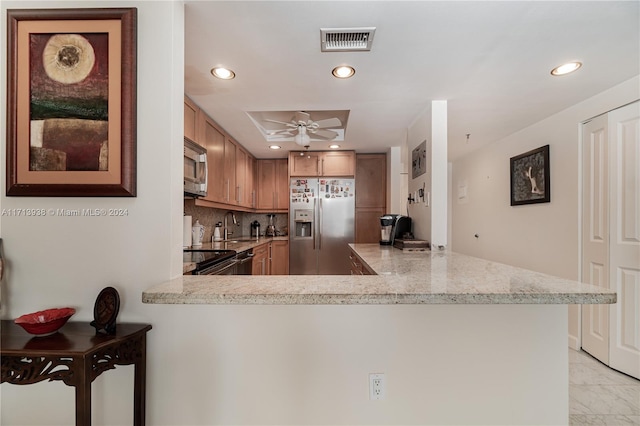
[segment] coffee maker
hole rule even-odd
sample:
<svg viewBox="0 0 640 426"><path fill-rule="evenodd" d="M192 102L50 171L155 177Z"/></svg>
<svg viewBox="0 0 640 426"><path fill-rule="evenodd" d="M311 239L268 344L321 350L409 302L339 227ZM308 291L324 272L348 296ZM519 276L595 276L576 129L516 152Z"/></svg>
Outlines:
<svg viewBox="0 0 640 426"><path fill-rule="evenodd" d="M411 233L411 217L395 214L386 214L380 217L381 233L380 245L393 245L396 238L402 238L405 233Z"/></svg>

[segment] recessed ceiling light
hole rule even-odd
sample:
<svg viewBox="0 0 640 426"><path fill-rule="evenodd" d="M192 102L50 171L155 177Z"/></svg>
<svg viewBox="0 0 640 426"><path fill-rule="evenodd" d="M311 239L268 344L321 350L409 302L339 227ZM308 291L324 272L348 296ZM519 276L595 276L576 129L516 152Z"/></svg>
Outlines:
<svg viewBox="0 0 640 426"><path fill-rule="evenodd" d="M574 62L570 62L557 67L552 70L551 73L552 75L557 76L565 75L575 71L581 67L583 63L575 61Z"/></svg>
<svg viewBox="0 0 640 426"><path fill-rule="evenodd" d="M229 80L235 78L235 73L231 70L226 68L220 67L216 67L211 69L211 71L212 75L218 78L225 80Z"/></svg>
<svg viewBox="0 0 640 426"><path fill-rule="evenodd" d="M277 145L272 145L268 147L273 150L281 149L281 147Z"/></svg>
<svg viewBox="0 0 640 426"><path fill-rule="evenodd" d="M341 147L339 146L341 145L333 144L328 147L332 149L337 149Z"/></svg>
<svg viewBox="0 0 640 426"><path fill-rule="evenodd" d="M339 66L335 68L332 70L332 74L337 78L345 79L350 77L354 75L355 74L355 70L352 66L342 65L344 66Z"/></svg>

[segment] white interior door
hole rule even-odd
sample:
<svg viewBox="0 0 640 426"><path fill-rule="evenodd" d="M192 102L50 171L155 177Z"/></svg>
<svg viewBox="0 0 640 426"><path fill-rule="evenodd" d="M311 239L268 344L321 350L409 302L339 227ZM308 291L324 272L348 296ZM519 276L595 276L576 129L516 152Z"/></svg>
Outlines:
<svg viewBox="0 0 640 426"><path fill-rule="evenodd" d="M608 113L610 153L610 227L611 231L610 242L610 287L617 290L618 303L610 307L610 356L609 363L611 367L640 379L640 101Z"/></svg>
<svg viewBox="0 0 640 426"><path fill-rule="evenodd" d="M609 207L608 154L608 143L607 116L603 115L595 118L583 125L582 148L583 191L582 214L582 269L581 273L582 281L596 286L609 287L609 228L608 211ZM602 361L608 364L609 352L609 305L582 305L582 319L581 336L583 349Z"/></svg>

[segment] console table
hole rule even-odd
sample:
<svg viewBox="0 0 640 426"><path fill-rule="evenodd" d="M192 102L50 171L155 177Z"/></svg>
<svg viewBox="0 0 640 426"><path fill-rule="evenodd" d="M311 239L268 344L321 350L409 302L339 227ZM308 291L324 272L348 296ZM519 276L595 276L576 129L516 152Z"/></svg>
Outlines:
<svg viewBox="0 0 640 426"><path fill-rule="evenodd" d="M94 328L87 323L71 322L65 324L57 333L39 338L29 334L11 320L3 320L0 325L1 329L0 357L1 361L1 383L6 382L21 385L31 384L46 380L62 380L66 385L75 387L75 409L77 426L91 425L91 384L100 374L119 365L134 365L134 425L141 426L145 424L146 339L146 334L152 327L147 324L134 324L124 323L118 324L115 335L96 334Z"/></svg>

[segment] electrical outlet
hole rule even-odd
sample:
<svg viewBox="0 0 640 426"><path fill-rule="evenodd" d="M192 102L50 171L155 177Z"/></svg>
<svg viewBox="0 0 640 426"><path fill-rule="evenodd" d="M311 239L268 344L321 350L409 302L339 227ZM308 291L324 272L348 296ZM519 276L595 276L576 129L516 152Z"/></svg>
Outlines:
<svg viewBox="0 0 640 426"><path fill-rule="evenodd" d="M369 380L370 400L381 400L385 399L386 392L385 387L385 378L384 374L380 373L371 373L369 376Z"/></svg>

